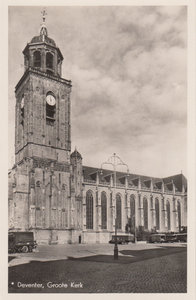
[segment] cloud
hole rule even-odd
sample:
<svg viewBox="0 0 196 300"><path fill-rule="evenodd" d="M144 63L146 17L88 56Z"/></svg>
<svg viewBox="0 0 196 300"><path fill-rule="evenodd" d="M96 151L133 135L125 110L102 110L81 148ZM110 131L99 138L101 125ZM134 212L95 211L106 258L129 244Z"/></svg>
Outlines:
<svg viewBox="0 0 196 300"><path fill-rule="evenodd" d="M107 159L107 155L117 152L129 165L133 172L141 172L148 175L161 176L166 176L176 172L181 164L181 169L186 169L186 154L185 147L182 143L186 137L186 42L186 7L179 6L173 7L156 6L133 7L110 7L59 7L48 8L48 15L55 16L48 18L48 28L49 34L58 44L64 56L63 73L64 77L72 80L73 87L71 96L72 110L72 147L76 145L83 157L85 164L98 166ZM10 33L10 44L12 49L15 44L21 60L21 51L24 44L24 39L30 40L39 23L35 19L26 7L21 17L19 7L11 13L12 21L22 24L23 18L29 17L29 22L27 27L28 39L26 34L17 42L13 33ZM10 68L10 75L14 67L18 67L18 57ZM16 76L10 79L18 81L18 71Z"/></svg>

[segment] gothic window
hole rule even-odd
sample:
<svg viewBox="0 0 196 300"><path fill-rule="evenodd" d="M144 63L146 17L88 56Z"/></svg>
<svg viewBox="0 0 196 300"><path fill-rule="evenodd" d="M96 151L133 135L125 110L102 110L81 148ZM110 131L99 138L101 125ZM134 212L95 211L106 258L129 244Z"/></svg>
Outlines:
<svg viewBox="0 0 196 300"><path fill-rule="evenodd" d="M155 199L155 208L156 222L156 229L159 230L160 229L160 225L159 210L159 200L157 199Z"/></svg>
<svg viewBox="0 0 196 300"><path fill-rule="evenodd" d="M178 220L179 232L181 228L181 206L179 201L177 201L177 208Z"/></svg>
<svg viewBox="0 0 196 300"><path fill-rule="evenodd" d="M133 195L131 195L130 198L130 216L132 220L133 218L135 224L135 196Z"/></svg>
<svg viewBox="0 0 196 300"><path fill-rule="evenodd" d="M107 193L103 192L101 194L101 228L103 229L107 229L107 199L106 194Z"/></svg>
<svg viewBox="0 0 196 300"><path fill-rule="evenodd" d="M49 51L46 55L46 69L48 74L53 74L53 56Z"/></svg>
<svg viewBox="0 0 196 300"><path fill-rule="evenodd" d="M121 210L121 197L118 193L116 196L116 215L117 229L121 229L122 225L122 221Z"/></svg>
<svg viewBox="0 0 196 300"><path fill-rule="evenodd" d="M167 226L168 230L171 230L170 213L170 204L168 200L167 201L166 205L167 217Z"/></svg>
<svg viewBox="0 0 196 300"><path fill-rule="evenodd" d="M91 191L88 191L86 195L86 228L89 229L93 229L93 196Z"/></svg>
<svg viewBox="0 0 196 300"><path fill-rule="evenodd" d="M144 221L144 229L146 229L147 231L148 227L148 203L146 198L144 198L143 201L143 207Z"/></svg>
<svg viewBox="0 0 196 300"><path fill-rule="evenodd" d="M153 197L152 195L150 201L151 205L151 209L153 209Z"/></svg>
<svg viewBox="0 0 196 300"><path fill-rule="evenodd" d="M41 55L40 51L35 51L33 54L33 66L36 67L41 67Z"/></svg>
<svg viewBox="0 0 196 300"><path fill-rule="evenodd" d="M164 210L164 199L163 197L161 201L162 205L162 210Z"/></svg>
<svg viewBox="0 0 196 300"><path fill-rule="evenodd" d="M131 227L131 232L134 232L135 226L135 212L136 214L135 207L135 197L136 196L132 195L130 197L130 211Z"/></svg>

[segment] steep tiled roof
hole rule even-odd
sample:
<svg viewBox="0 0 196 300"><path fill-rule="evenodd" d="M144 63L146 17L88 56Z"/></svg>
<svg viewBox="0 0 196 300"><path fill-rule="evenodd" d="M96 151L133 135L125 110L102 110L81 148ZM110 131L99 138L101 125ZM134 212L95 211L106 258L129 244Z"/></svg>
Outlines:
<svg viewBox="0 0 196 300"><path fill-rule="evenodd" d="M139 178L140 180L142 189L143 188L150 188L151 180L152 178L152 183L154 188L161 190L162 184L163 181L165 188L166 191L171 191L172 189L172 180L176 187L179 192L182 192L182 183L184 186L186 192L187 185L187 181L183 174L179 174L164 178L153 177L135 174L129 174L128 179L128 185L131 186L137 186L138 184ZM101 169L93 167L83 166L83 172L84 180L91 181L96 181L96 175L99 171L100 181L105 183L109 183L111 174L113 176L114 171L113 170L103 169L101 173ZM125 182L125 178L128 174L125 172L116 172L116 181L117 185L123 185Z"/></svg>
<svg viewBox="0 0 196 300"><path fill-rule="evenodd" d="M179 192L182 192L182 186L183 184L186 191L187 189L187 180L183 174L178 174L176 175L164 178L163 179L164 183L171 183L173 181L174 184Z"/></svg>

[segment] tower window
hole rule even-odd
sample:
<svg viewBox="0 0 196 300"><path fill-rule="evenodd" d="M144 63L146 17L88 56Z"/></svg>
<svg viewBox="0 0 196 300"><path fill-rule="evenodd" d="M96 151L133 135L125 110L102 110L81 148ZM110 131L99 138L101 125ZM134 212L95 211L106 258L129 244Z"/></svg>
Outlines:
<svg viewBox="0 0 196 300"><path fill-rule="evenodd" d="M46 55L46 65L47 73L52 74L53 74L53 56L49 51Z"/></svg>
<svg viewBox="0 0 196 300"><path fill-rule="evenodd" d="M41 55L40 51L35 51L33 55L33 61L34 63L33 62L34 67L41 67Z"/></svg>
<svg viewBox="0 0 196 300"><path fill-rule="evenodd" d="M24 95L23 95L21 100L20 107L20 122L22 125L23 127L24 123Z"/></svg>
<svg viewBox="0 0 196 300"><path fill-rule="evenodd" d="M55 106L51 106L47 104L46 105L46 117L52 119L56 118L55 117Z"/></svg>
<svg viewBox="0 0 196 300"><path fill-rule="evenodd" d="M56 100L54 96L53 97L52 93L48 93L46 99L46 120L47 124L52 125L53 125L55 120L56 104Z"/></svg>

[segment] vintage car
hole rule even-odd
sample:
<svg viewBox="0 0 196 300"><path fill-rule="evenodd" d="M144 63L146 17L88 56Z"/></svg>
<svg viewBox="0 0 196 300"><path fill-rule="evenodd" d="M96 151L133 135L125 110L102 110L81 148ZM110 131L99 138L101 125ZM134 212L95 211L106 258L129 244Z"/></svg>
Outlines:
<svg viewBox="0 0 196 300"><path fill-rule="evenodd" d="M8 235L8 251L12 253L15 252L32 252L37 246L37 244L34 238L33 232L9 232Z"/></svg>
<svg viewBox="0 0 196 300"><path fill-rule="evenodd" d="M115 243L115 240L117 240L117 244L128 244L130 242L134 242L134 235L132 234L127 235L129 234L125 235L112 235L112 239L108 242L111 243Z"/></svg>
<svg viewBox="0 0 196 300"><path fill-rule="evenodd" d="M187 233L178 233L177 235L176 233L177 239L177 241L180 242L185 242L186 244L187 240Z"/></svg>
<svg viewBox="0 0 196 300"><path fill-rule="evenodd" d="M174 242L178 242L177 235L176 233L170 233L166 235L166 242L173 243Z"/></svg>
<svg viewBox="0 0 196 300"><path fill-rule="evenodd" d="M149 238L148 242L151 243L161 243L166 241L166 235L164 234L158 234L154 233L156 234L151 234L149 237Z"/></svg>
<svg viewBox="0 0 196 300"><path fill-rule="evenodd" d="M166 237L166 241L171 243L172 242L187 242L187 233L175 233L171 234L167 234Z"/></svg>

